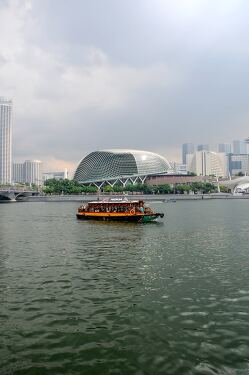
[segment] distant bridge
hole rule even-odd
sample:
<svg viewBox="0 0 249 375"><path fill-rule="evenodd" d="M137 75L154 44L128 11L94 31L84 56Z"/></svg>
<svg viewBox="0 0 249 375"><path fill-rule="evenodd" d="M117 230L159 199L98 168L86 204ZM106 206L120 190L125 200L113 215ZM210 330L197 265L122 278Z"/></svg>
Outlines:
<svg viewBox="0 0 249 375"><path fill-rule="evenodd" d="M20 200L24 197L31 196L36 196L40 194L39 191L30 190L20 189L16 189L8 188L10 189L0 188L0 202L3 201L13 201Z"/></svg>

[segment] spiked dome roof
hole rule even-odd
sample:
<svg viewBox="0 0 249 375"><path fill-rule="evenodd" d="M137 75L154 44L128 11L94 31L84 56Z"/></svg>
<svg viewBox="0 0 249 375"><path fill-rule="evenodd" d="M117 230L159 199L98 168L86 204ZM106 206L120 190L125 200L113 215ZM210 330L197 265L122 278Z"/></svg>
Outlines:
<svg viewBox="0 0 249 375"><path fill-rule="evenodd" d="M144 176L156 174L166 173L170 168L168 161L163 157L155 153L146 151L125 149L111 149L107 150L101 150L92 152L82 159L77 167L74 175L74 179L82 183L100 182L100 181L139 176Z"/></svg>

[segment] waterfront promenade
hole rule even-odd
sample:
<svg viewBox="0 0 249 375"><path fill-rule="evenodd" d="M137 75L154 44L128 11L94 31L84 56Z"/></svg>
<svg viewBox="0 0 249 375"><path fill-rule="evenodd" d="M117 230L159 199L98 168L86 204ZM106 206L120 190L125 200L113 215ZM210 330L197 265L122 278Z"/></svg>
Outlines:
<svg viewBox="0 0 249 375"><path fill-rule="evenodd" d="M97 195L93 194L79 195L65 195L27 196L21 198L21 201L26 202L82 202L82 201L86 202L90 201L106 199L110 198L125 197L130 200L141 199L147 201L159 201L164 202L183 201L204 200L223 199L249 199L249 194L239 195L226 194L220 193L221 194L194 194L193 195L187 194L146 194L113 195L105 194Z"/></svg>

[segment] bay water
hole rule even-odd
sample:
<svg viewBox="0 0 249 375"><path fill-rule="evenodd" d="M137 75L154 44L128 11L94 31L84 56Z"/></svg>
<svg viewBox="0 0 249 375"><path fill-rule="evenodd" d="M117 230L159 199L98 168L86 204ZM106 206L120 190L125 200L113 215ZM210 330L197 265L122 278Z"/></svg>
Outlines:
<svg viewBox="0 0 249 375"><path fill-rule="evenodd" d="M77 221L75 214L79 204L72 202L29 202L0 204L0 375L121 374L175 374L179 375L206 374L219 374L244 375L249 373L249 200L204 200L151 204L157 211L165 213L165 217L156 223L143 224Z"/></svg>

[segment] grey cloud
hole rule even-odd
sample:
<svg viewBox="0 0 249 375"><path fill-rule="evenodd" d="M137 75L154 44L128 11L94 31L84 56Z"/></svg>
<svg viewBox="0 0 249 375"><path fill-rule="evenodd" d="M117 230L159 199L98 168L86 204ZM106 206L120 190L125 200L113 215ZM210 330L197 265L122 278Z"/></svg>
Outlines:
<svg viewBox="0 0 249 375"><path fill-rule="evenodd" d="M45 0L30 1L32 7L25 12L21 11L22 2L16 1L8 17L13 17L13 28L8 29L12 43L0 45L4 63L7 55L9 64L0 64L0 85L7 94L14 97L15 109L14 127L15 155L18 159L30 152L30 157L63 159L75 162L85 153L97 148L124 147L140 148L155 151L164 150L170 153L186 141L213 143L246 137L248 132L249 52L247 38L249 31L249 2L239 0L213 1L193 1L184 3L180 1L150 0L127 1L115 0L77 0L67 1ZM0 9L0 15L9 6L5 0L5 6ZM175 151L168 157L177 157Z"/></svg>

